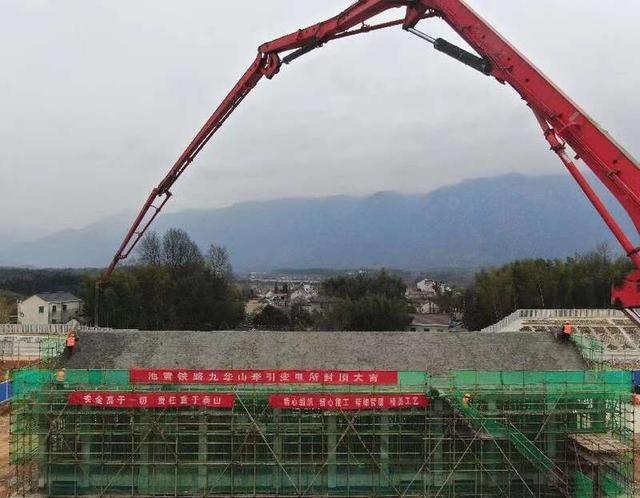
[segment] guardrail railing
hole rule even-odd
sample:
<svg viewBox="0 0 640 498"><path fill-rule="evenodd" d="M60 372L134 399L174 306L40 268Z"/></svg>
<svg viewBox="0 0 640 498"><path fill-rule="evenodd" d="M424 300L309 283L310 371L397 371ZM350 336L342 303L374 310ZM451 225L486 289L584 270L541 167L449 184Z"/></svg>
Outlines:
<svg viewBox="0 0 640 498"><path fill-rule="evenodd" d="M494 324L480 330L483 332L498 332L503 330L510 325L515 322L522 319L540 318L624 318L625 316L622 311L614 309L518 309Z"/></svg>

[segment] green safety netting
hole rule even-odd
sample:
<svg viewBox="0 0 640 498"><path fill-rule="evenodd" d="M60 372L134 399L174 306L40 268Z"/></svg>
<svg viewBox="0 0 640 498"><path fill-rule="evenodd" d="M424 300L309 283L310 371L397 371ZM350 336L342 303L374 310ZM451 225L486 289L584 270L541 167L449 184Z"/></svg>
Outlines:
<svg viewBox="0 0 640 498"><path fill-rule="evenodd" d="M399 372L399 386L439 389L445 391L454 390L494 391L527 390L531 392L586 392L590 391L615 395L629 393L632 385L632 372L619 370L542 371L493 371L455 370L446 375L433 377L424 372ZM65 374L65 382L71 384L83 384L100 386L109 385L123 388L130 387L128 370L92 369L66 369ZM13 371L14 393L19 395L25 391L33 390L49 382L55 381L58 370L30 368ZM270 385L257 385L253 389L270 389ZM376 386L376 388L396 389L398 387ZM286 389L287 385L279 385L277 389ZM372 386L360 386L370 390ZM299 390L299 385L294 389Z"/></svg>
<svg viewBox="0 0 640 498"><path fill-rule="evenodd" d="M582 355L589 363L597 365L603 363L603 356L605 349L604 344L599 340L593 337L584 334L574 333L571 338L573 342L579 349Z"/></svg>
<svg viewBox="0 0 640 498"><path fill-rule="evenodd" d="M65 336L55 335L51 335L42 337L39 343L39 359L45 363L52 362L58 358L64 350L66 338Z"/></svg>
<svg viewBox="0 0 640 498"><path fill-rule="evenodd" d="M580 471L576 471L575 482L575 498L593 498L593 481Z"/></svg>
<svg viewBox="0 0 640 498"><path fill-rule="evenodd" d="M591 391L599 393L618 394L630 393L632 382L632 372L619 370L590 370L568 371L491 371L457 370L452 372L446 377L433 379L435 386L446 391L450 389L485 391L498 391L521 390L525 389L529 392L587 392Z"/></svg>
<svg viewBox="0 0 640 498"><path fill-rule="evenodd" d="M27 368L11 372L15 395L11 425L12 459L21 466L36 465L46 476L49 495L76 496L106 493L116 495L251 495L268 493L275 489L282 495L396 496L400 494L459 496L525 496L530 488L544 496L554 496L562 485L573 490L576 496L589 496L590 478L574 469L567 436L573 433L608 433L622 440L631 440L633 420L629 399L632 373L613 370L548 372L458 370L439 377L423 372L400 372L398 386L320 386L280 385L224 386L131 385L127 370L65 370L63 380L58 370ZM351 389L426 393L434 396L430 407L399 412L386 411L345 414L297 411L279 412L267 406L267 395L274 391L347 391ZM240 401L232 411L194 409L166 411L68 406L67 397L71 390L235 390ZM630 496L631 452L599 477L603 496ZM470 404L463 401L464 393L472 395Z"/></svg>

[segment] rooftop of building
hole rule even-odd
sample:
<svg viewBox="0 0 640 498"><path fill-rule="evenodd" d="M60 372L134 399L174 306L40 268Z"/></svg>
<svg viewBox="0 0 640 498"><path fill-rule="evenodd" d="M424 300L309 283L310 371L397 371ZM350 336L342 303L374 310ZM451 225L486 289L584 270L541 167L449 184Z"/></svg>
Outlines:
<svg viewBox="0 0 640 498"><path fill-rule="evenodd" d="M431 314L417 313L411 314L412 318L411 326L425 326L444 327L448 327L451 322L451 317L447 314L437 314L435 313Z"/></svg>
<svg viewBox="0 0 640 498"><path fill-rule="evenodd" d="M78 301L82 300L71 293L63 291L56 291L54 292L45 292L34 294L45 301L53 303L64 302Z"/></svg>
<svg viewBox="0 0 640 498"><path fill-rule="evenodd" d="M82 331L71 358L65 361L65 367L84 369L174 368L303 369L381 369L426 371L437 376L455 369L494 370L582 370L586 365L576 346L557 342L551 335L534 332L518 332L497 334L473 332L409 332L403 331L377 332L227 331L113 331Z"/></svg>

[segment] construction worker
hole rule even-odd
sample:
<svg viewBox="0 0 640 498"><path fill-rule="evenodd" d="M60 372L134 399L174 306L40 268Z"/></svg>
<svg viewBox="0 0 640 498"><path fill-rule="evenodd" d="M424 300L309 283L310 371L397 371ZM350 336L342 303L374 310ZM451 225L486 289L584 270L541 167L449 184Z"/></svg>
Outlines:
<svg viewBox="0 0 640 498"><path fill-rule="evenodd" d="M66 358L70 358L72 354L75 347L77 341L77 337L75 331L71 331L68 335L65 342L65 356Z"/></svg>
<svg viewBox="0 0 640 498"><path fill-rule="evenodd" d="M563 340L568 341L570 338L573 331L573 327L570 321L566 320L562 326L561 328L560 339Z"/></svg>
<svg viewBox="0 0 640 498"><path fill-rule="evenodd" d="M463 398L463 403L466 407L467 406L470 404L471 400L471 394L469 393L464 393Z"/></svg>
<svg viewBox="0 0 640 498"><path fill-rule="evenodd" d="M61 368L63 369L58 370L56 374L56 378L57 382L64 382L66 377L66 373L65 368Z"/></svg>

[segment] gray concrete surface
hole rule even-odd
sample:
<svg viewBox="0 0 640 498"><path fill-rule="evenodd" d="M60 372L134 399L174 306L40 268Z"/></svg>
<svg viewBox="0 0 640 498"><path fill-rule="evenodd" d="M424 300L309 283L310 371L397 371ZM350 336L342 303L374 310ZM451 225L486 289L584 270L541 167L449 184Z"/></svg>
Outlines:
<svg viewBox="0 0 640 498"><path fill-rule="evenodd" d="M501 370L564 370L585 369L585 362L572 344L559 343L549 335L532 332L521 332L496 334L472 332L321 332L221 331L202 332L186 331L112 331L90 332L81 332L74 354L64 363L67 368L210 368L369 369L425 370L433 374L440 374L452 369Z"/></svg>

